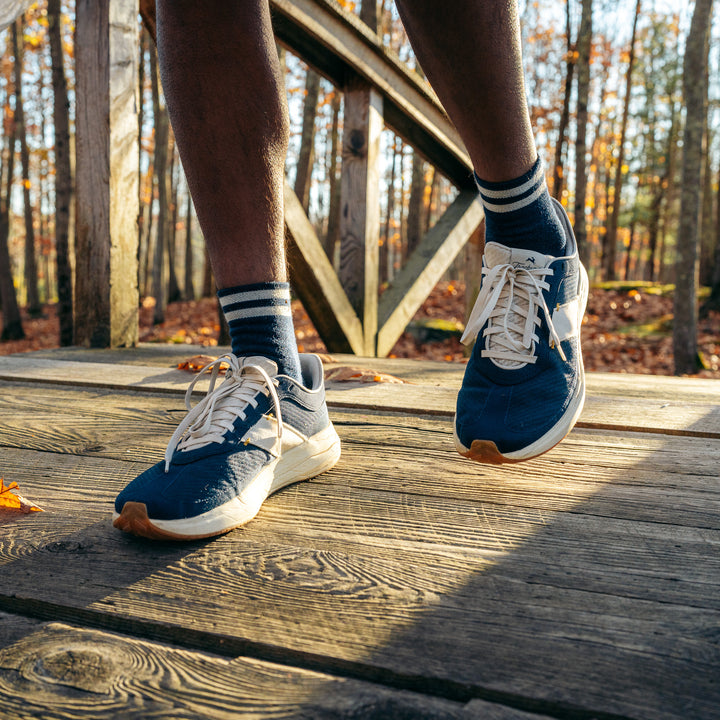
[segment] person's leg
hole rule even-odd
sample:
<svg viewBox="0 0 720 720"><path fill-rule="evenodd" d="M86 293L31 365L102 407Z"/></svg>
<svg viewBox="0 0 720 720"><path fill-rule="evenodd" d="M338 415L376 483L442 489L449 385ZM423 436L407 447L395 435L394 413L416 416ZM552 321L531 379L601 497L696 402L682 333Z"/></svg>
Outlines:
<svg viewBox="0 0 720 720"><path fill-rule="evenodd" d="M316 355L298 355L290 313L284 254L283 191L285 153L288 140L288 119L283 85L269 19L267 0L237 0L233 1L159 0L157 11L159 55L165 93L179 149L209 253L232 338L233 353L214 362L210 391L185 417L168 444L164 459L133 480L116 498L113 524L119 529L150 538L195 539L219 534L252 520L269 494L291 483L315 476L336 464L341 444L327 414L321 361ZM227 370L223 383L214 386L221 365Z"/></svg>
<svg viewBox="0 0 720 720"><path fill-rule="evenodd" d="M157 38L159 63L169 114L229 326L235 355L265 355L277 362L282 372L299 379L299 367L290 311L284 250L283 187L285 157L288 143L289 122L284 84L271 27L268 0L240 0L230 3L219 0L157 0Z"/></svg>
<svg viewBox="0 0 720 720"><path fill-rule="evenodd" d="M538 161L525 94L517 4L514 0L454 0L448 3L439 3L434 0L397 0L397 6L420 64L462 137L473 162L486 214L486 236L488 240L500 240L505 244L561 255L564 251L565 237L548 194L541 165Z"/></svg>
<svg viewBox="0 0 720 720"><path fill-rule="evenodd" d="M525 95L516 0L455 0L441 4L433 0L396 0L409 36L422 67L460 133L471 156L486 217L486 241L481 288L462 340L469 342L477 338L458 397L455 425L455 445L462 454L478 461L500 463L529 459L555 446L574 425L584 401L584 379L579 340L579 329L587 296L587 276L579 261L572 229L562 207L550 198L534 143Z"/></svg>

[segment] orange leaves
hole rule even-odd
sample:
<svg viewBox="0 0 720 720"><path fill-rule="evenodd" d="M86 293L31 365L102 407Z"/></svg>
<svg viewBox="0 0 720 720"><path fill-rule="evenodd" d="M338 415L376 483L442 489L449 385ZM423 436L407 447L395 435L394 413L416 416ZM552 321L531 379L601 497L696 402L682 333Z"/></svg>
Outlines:
<svg viewBox="0 0 720 720"><path fill-rule="evenodd" d="M370 369L351 366L342 366L325 370L325 381L340 382L381 383L404 384L407 382L390 374L383 373Z"/></svg>
<svg viewBox="0 0 720 720"><path fill-rule="evenodd" d="M186 370L195 373L199 372L206 366L218 358L217 357L205 355L197 355L179 363L177 367L181 370ZM225 367L222 367L220 373L224 372Z"/></svg>
<svg viewBox="0 0 720 720"><path fill-rule="evenodd" d="M18 489L18 483L12 482L6 487L4 483L4 479L0 478L0 510L18 511L27 514L34 512L39 512L43 511L42 509L13 491Z"/></svg>

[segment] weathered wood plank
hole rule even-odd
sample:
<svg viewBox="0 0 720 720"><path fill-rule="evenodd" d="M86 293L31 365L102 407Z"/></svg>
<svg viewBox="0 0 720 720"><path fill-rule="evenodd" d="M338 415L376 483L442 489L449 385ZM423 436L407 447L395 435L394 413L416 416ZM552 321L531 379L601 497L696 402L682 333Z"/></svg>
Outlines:
<svg viewBox="0 0 720 720"><path fill-rule="evenodd" d="M382 357L389 353L409 322L470 237L477 229L483 217L483 211L475 192L467 190L460 193L436 224L427 232L414 252L381 297L378 313L378 323L380 328L378 334L377 355Z"/></svg>
<svg viewBox="0 0 720 720"><path fill-rule="evenodd" d="M441 462L452 469L453 486L463 487L467 479L473 488L476 476L505 478L513 482L551 475L553 482L577 478L580 483L622 479L623 483L674 489L679 482L688 487L682 476L717 479L717 458L715 445L702 438L679 438L671 436L577 429L562 443L547 454L531 461L500 468L483 466L463 459L455 453L452 443L452 421L446 417L416 415L409 417L394 413L333 408L331 414L344 442L375 449L373 455L364 459L371 473L380 460L412 448L412 457L404 462L424 464ZM35 384L5 384L0 399L0 446L149 462L160 459L167 441L186 411L181 398L158 394L46 386ZM693 457L692 467L688 466L688 453ZM618 470L633 473L624 477Z"/></svg>
<svg viewBox="0 0 720 720"><path fill-rule="evenodd" d="M676 401L687 402L713 400L720 394L720 380L643 374L593 372L586 375L588 394L616 397L659 399L671 398ZM11 366L21 365L20 359L34 358L47 360L106 363L117 365L141 365L151 367L175 367L179 361L196 354L211 352L215 355L230 351L229 347L208 348L197 345L142 343L134 348L103 349L74 347L35 351L12 355ZM414 384L437 386L459 389L465 369L465 363L431 361L418 359L363 357L333 352L332 361L325 363L326 367L341 365L368 366L378 371L394 375Z"/></svg>
<svg viewBox="0 0 720 720"><path fill-rule="evenodd" d="M459 187L474 188L471 163L463 143L429 85L384 48L377 36L357 17L332 0L271 0L274 30L279 40L339 87L343 87L348 78L360 76L370 83L383 97L385 122L417 149Z"/></svg>
<svg viewBox="0 0 720 720"><path fill-rule="evenodd" d="M577 426L584 428L615 429L714 438L720 437L720 384L713 380L690 380L649 376L602 375L590 375L586 405ZM64 384L82 383L87 386L136 389L157 392L183 393L192 377L185 371L141 366L115 365L110 372L107 364L70 361L55 361L30 355L0 356L0 380L18 380ZM449 387L438 387L376 383L328 383L328 401L331 406L400 411L448 416L454 416L456 390ZM377 362L369 358L352 364L392 370L393 361ZM458 383L462 375L452 368L447 374L439 370L435 378Z"/></svg>
<svg viewBox="0 0 720 720"><path fill-rule="evenodd" d="M375 355L378 318L378 295L380 208L379 192L380 184L380 139L383 126L383 98L365 82L351 78L344 88L344 107L340 212L340 259L339 278L351 304L362 321L363 331L363 355Z"/></svg>
<svg viewBox="0 0 720 720"><path fill-rule="evenodd" d="M492 692L564 713L576 705L639 717L679 717L688 702L700 718L716 699L705 670L717 672L712 630L719 595L716 452L705 440L575 434L551 454L506 473L465 462L451 452L439 457L436 450L450 436L448 420L345 413L338 424L346 446L344 463L333 472L272 498L252 525L213 544L147 548L112 531L108 526L111 498L144 464L98 458L3 450L4 466L17 472L25 492L49 511L4 522L1 554L4 569L3 608L17 610L28 603L35 612L180 638L191 623L193 642L206 648L221 641L238 652L249 644L261 654L288 654L298 662L321 663L365 677L387 671L401 675L400 684L421 682L451 696L468 686L474 694ZM7 400L2 438L21 438L35 414L32 442L62 445L74 432L72 413L88 446L78 451L92 455L93 424L105 439L130 416L136 418L154 444L159 442L152 428L172 424L170 414L154 420L153 401L166 402L147 393L104 393L52 387L43 407L43 386L28 386ZM683 691L669 678L694 673L694 688ZM639 686L650 697L638 711L632 698ZM686 475L688 452L697 463L694 476ZM36 577L47 577L47 587L37 588ZM371 463L368 450L373 447L380 460ZM123 428L116 434L115 445L126 438ZM418 642L427 652L417 658ZM620 693L608 698L610 686Z"/></svg>
<svg viewBox="0 0 720 720"><path fill-rule="evenodd" d="M38 620L17 615L0 612L0 652L6 647L11 645L32 632L38 629L40 623Z"/></svg>
<svg viewBox="0 0 720 720"><path fill-rule="evenodd" d="M554 452L530 462L501 469L484 467L463 459L452 450L450 423L442 420L419 422L420 427L403 427L396 417L365 416L345 411L332 416L343 441L343 460L336 470L312 481L317 484L362 490L393 491L403 495L434 496L449 500L476 501L542 512L574 511L581 499L594 497L594 516L720 529L720 489L717 485L717 458L720 448L707 446L705 439L669 439L665 443L652 436L636 436L630 441L622 434L604 435L576 432ZM110 497L146 467L162 459L165 445L179 418L167 407L154 414L146 407L123 408L130 398L90 398L79 398L71 405L79 420L74 422L71 414L45 412L42 399L26 398L27 407L18 407L18 421L0 424L4 477L18 481L26 493L37 478L64 477L60 486L54 484L41 498L31 498L43 506L49 501L53 507L75 473L88 474L99 482L114 482ZM76 489L87 502L94 502L94 484L88 490ZM688 452L694 457L692 473L687 470ZM121 460L129 464L116 468L112 461ZM435 482L436 473L442 473L443 483ZM85 455L89 464L77 458Z"/></svg>
<svg viewBox="0 0 720 720"><path fill-rule="evenodd" d="M295 193L286 181L284 197L285 219L289 243L287 251L291 282L312 322L328 348L363 354L365 347L363 328L324 250Z"/></svg>
<svg viewBox="0 0 720 720"><path fill-rule="evenodd" d="M260 656L335 668L364 678L388 671L402 687L426 687L453 697L462 692L501 699L556 715L577 708L590 718L594 709L630 717L681 718L690 706L696 718L708 718L718 699L715 681L718 661L713 635L718 607L718 532L594 518L592 513L529 513L464 503L369 492L335 495L309 482L273 498L252 525L215 542L180 546L137 542L98 522L100 506L87 512L82 501L64 494L64 508L52 524L61 536L50 542L36 526L53 518L33 518L35 542L25 537L32 547L5 559L0 604L6 609L30 608L34 614L79 620L233 653L253 650ZM110 489L85 469L79 481L105 498Z"/></svg>
<svg viewBox="0 0 720 720"><path fill-rule="evenodd" d="M0 713L4 717L59 719L91 716L96 720L122 718L170 717L175 718L244 718L293 717L377 720L402 717L418 720L543 720L540 716L477 700L468 705L316 672L240 657L233 660L119 635L51 622L0 652Z"/></svg>
<svg viewBox="0 0 720 720"><path fill-rule="evenodd" d="M76 248L75 337L79 344L100 347L132 346L138 341L137 241L138 184L137 106L137 75L138 0L111 0L101 3L90 0L78 0L76 11L76 96L78 105L76 115L76 212L77 244Z"/></svg>

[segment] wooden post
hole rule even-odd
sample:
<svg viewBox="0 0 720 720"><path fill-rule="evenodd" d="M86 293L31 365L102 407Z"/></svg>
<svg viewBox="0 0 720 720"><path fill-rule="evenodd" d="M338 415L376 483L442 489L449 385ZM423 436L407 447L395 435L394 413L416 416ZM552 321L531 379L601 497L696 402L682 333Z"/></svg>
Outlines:
<svg viewBox="0 0 720 720"><path fill-rule="evenodd" d="M115 347L136 345L138 336L137 242L138 184L137 68L138 19L138 0L76 0L76 88L77 108L76 131L76 320L75 343L93 347Z"/></svg>
<svg viewBox="0 0 720 720"><path fill-rule="evenodd" d="M351 303L362 323L364 332L364 355L375 356L377 320L380 221L379 212L379 172L378 163L380 139L382 128L382 97L362 81L352 81L345 89L345 114L344 119L341 185L340 254L340 280Z"/></svg>
<svg viewBox="0 0 720 720"><path fill-rule="evenodd" d="M354 77L347 80L344 90L344 119L341 180L340 259L339 277L350 302L362 323L365 355L375 357L377 344L380 215L379 198L379 169L380 137L383 126L383 101L381 95L365 80ZM363 0L361 18L373 32L377 31L377 0Z"/></svg>

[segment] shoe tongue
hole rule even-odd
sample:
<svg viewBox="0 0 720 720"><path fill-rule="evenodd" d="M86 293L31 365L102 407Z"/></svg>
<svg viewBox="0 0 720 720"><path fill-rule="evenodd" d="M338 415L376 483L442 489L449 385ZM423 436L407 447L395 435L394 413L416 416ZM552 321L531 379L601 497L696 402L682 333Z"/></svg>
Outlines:
<svg viewBox="0 0 720 720"><path fill-rule="evenodd" d="M546 267L555 257L548 255L520 248L512 248L493 242L489 242L485 247L484 253L487 267L504 264L509 264L517 268L533 269L534 268Z"/></svg>
<svg viewBox="0 0 720 720"><path fill-rule="evenodd" d="M277 363L263 356L249 356L247 357L242 357L238 358L241 367L245 367L251 365L261 367L271 377L277 376L278 370Z"/></svg>

